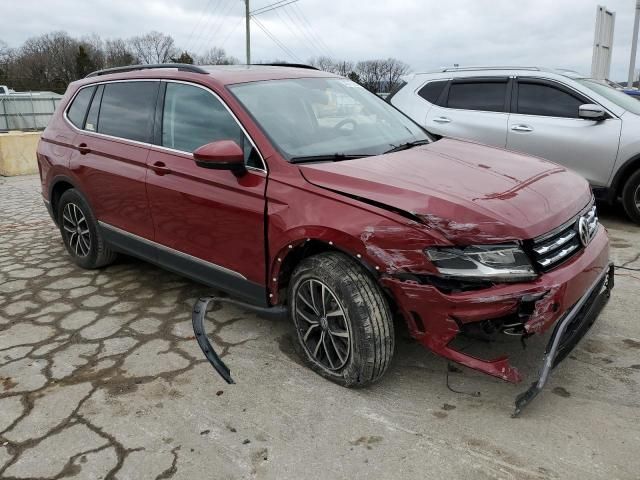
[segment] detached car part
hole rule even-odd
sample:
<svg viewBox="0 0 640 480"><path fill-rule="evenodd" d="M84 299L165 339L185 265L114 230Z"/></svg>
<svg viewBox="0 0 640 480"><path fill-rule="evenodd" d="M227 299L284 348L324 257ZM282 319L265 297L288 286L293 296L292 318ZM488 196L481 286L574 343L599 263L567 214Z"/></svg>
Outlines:
<svg viewBox="0 0 640 480"><path fill-rule="evenodd" d="M286 309L283 307L273 307L269 308L259 307L229 298L212 296L199 298L194 305L192 312L192 324L196 339L206 358L220 376L229 384L233 384L236 382L231 378L230 370L227 366L221 359L208 339L204 326L204 322L208 305L212 302L222 302L232 304L253 311L262 315L274 318L281 318L286 315Z"/></svg>

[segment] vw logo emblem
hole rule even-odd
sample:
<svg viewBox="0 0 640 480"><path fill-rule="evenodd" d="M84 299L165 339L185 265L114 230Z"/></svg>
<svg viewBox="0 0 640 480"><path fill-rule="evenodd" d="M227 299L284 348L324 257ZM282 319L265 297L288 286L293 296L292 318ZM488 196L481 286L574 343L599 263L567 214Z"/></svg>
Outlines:
<svg viewBox="0 0 640 480"><path fill-rule="evenodd" d="M581 217L578 221L578 227L579 239L583 246L587 246L587 244L592 240L593 232L589 228L587 219L585 217Z"/></svg>

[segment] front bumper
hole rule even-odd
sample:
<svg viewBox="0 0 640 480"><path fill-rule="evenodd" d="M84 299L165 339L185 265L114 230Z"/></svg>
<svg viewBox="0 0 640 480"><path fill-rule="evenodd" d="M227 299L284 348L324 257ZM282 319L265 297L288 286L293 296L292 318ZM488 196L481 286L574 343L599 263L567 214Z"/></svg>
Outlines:
<svg viewBox="0 0 640 480"><path fill-rule="evenodd" d="M607 302L610 296L610 292L614 285L614 267L611 263L608 269L602 272L598 278L579 301L568 311L556 325L547 345L539 379L531 385L528 390L517 396L515 403L514 417L519 415L524 407L530 403L546 384L552 369L556 367L570 352L592 326L601 310Z"/></svg>
<svg viewBox="0 0 640 480"><path fill-rule="evenodd" d="M380 283L390 291L407 321L412 336L436 354L468 367L513 383L522 382L522 375L509 361L508 357L504 355L488 360L473 356L453 347L453 341L459 334L467 332L469 327L502 318L519 319L522 323L522 335L526 337L535 334L542 334L567 316L598 280L610 271L609 248L608 238L604 227L600 226L594 238L586 248L559 267L539 277L533 282L497 285L487 289L449 294L443 293L434 286L390 276L381 277Z"/></svg>

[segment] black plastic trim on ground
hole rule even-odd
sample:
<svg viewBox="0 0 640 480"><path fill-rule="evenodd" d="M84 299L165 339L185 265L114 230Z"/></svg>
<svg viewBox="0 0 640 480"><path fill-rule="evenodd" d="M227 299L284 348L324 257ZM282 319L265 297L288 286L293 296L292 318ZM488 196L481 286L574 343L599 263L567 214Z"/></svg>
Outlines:
<svg viewBox="0 0 640 480"><path fill-rule="evenodd" d="M227 383L231 384L235 383L230 374L230 370L220 358L209 341L204 328L204 321L209 303L214 301L229 303L254 312L262 316L281 319L286 318L287 310L284 306L262 307L223 297L204 297L197 300L193 307L192 316L192 323L196 339L206 358Z"/></svg>

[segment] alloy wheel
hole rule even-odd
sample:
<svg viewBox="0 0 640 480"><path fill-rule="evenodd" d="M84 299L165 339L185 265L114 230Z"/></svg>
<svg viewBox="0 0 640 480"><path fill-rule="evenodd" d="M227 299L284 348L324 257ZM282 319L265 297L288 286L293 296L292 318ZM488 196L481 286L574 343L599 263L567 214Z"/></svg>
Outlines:
<svg viewBox="0 0 640 480"><path fill-rule="evenodd" d="M343 307L329 287L319 280L309 279L301 283L296 292L294 321L304 348L311 359L325 370L335 373L345 366L351 352L351 337L350 330Z"/></svg>
<svg viewBox="0 0 640 480"><path fill-rule="evenodd" d="M78 257L84 257L89 254L91 246L91 238L88 223L85 216L80 208L75 203L68 203L64 206L63 213L63 223L62 227L70 247Z"/></svg>

